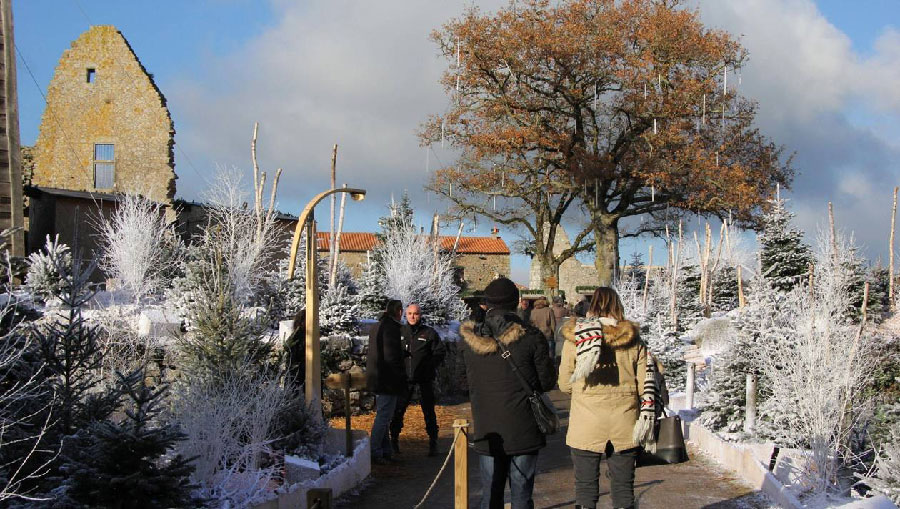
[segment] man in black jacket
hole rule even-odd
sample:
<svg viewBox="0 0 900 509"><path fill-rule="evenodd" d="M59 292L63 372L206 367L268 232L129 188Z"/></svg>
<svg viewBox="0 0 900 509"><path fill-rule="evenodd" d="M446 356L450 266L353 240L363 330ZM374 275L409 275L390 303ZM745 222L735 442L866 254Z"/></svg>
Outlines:
<svg viewBox="0 0 900 509"><path fill-rule="evenodd" d="M423 322L420 305L413 303L406 308L406 323L402 327L402 347L405 353L406 370L410 386L405 397L399 401L391 424L391 444L394 452L399 453L399 436L403 426L404 415L416 387L419 388L420 402L429 439L429 456L436 456L438 428L435 412L435 399L433 385L437 366L444 360L446 348L435 330Z"/></svg>
<svg viewBox="0 0 900 509"><path fill-rule="evenodd" d="M387 303L386 311L370 332L367 356L367 389L376 394L376 416L373 423L370 439L372 462L376 464L382 464L390 461L392 453L389 435L389 426L398 402L407 392L407 380L403 350L401 344L401 320L403 309L402 303L398 300L392 300Z"/></svg>
<svg viewBox="0 0 900 509"><path fill-rule="evenodd" d="M517 316L515 310L518 299L518 291L513 281L500 277L485 288L485 298L489 309L482 323L467 322L462 325L460 331L464 340L460 346L463 352L470 395L474 429L470 437L480 458L483 495L481 507L485 509L502 508L505 485L509 481L513 509L533 507L532 496L538 451L546 445L545 437L538 428L527 399L529 394L511 369L510 361L514 363L527 382L537 391L544 392L551 390L556 381L556 372L550 356L547 340L541 332ZM502 356L497 342L501 342L510 353L508 359Z"/></svg>

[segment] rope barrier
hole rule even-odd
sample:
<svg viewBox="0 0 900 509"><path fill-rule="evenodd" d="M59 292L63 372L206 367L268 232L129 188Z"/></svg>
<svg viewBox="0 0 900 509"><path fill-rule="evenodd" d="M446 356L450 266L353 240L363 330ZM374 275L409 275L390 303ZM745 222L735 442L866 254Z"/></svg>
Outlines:
<svg viewBox="0 0 900 509"><path fill-rule="evenodd" d="M460 435L465 435L465 433L462 426L453 425L457 432L454 434L454 438L446 457L439 471L420 501L413 509L420 509L423 505L428 497L431 493L440 477L445 469L454 451L454 447Z"/></svg>

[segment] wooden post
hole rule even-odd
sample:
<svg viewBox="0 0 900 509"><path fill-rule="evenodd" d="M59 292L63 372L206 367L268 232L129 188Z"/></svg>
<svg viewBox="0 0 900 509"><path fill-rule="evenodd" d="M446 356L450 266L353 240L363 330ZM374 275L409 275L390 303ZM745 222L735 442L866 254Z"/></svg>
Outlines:
<svg viewBox="0 0 900 509"><path fill-rule="evenodd" d="M333 264L336 256L334 247L336 235L335 230L335 213L336 197L333 193L330 198L330 213L329 246L330 260L329 268ZM338 145L334 143L331 164L331 185L330 189L336 189L336 156Z"/></svg>
<svg viewBox="0 0 900 509"><path fill-rule="evenodd" d="M347 194L342 192L337 230L336 234L332 236L334 240L332 247L332 263L330 269L329 288L333 288L335 284L338 265L338 260L340 252L340 244L343 225L346 200ZM342 187L347 188L346 183Z"/></svg>
<svg viewBox="0 0 900 509"><path fill-rule="evenodd" d="M306 256L306 279L305 283L306 297L306 362L305 385L305 400L315 416L322 419L321 406L321 373L319 317L319 304L317 266L317 239L314 212L310 211L307 223Z"/></svg>
<svg viewBox="0 0 900 509"><path fill-rule="evenodd" d="M742 266L738 264L737 271L738 297L739 303L739 307L741 308L745 307L746 301L745 303L745 298L743 290L742 275Z"/></svg>
<svg viewBox="0 0 900 509"><path fill-rule="evenodd" d="M647 268L645 272L645 281L642 302L645 313L647 309L648 299L648 294L649 284L653 262L653 247L651 244L649 247L649 254Z"/></svg>
<svg viewBox="0 0 900 509"><path fill-rule="evenodd" d="M746 402L744 426L744 433L752 433L755 429L757 414L757 379L755 375L751 374L746 374L746 389L745 396Z"/></svg>
<svg viewBox="0 0 900 509"><path fill-rule="evenodd" d="M341 372L341 382L343 387L345 400L345 432L346 442L345 457L352 457L353 453L353 446L351 424L351 401L350 397L351 385L351 374L348 372Z"/></svg>
<svg viewBox="0 0 900 509"><path fill-rule="evenodd" d="M455 477L454 498L454 509L468 509L468 446L466 431L469 424L467 419L456 419L453 424L454 432L463 434L456 441L454 448L454 473Z"/></svg>
<svg viewBox="0 0 900 509"><path fill-rule="evenodd" d="M832 252L832 265L836 264L837 254L836 232L834 216L833 210L833 206L832 202L828 202L828 210L830 230L830 240Z"/></svg>
<svg viewBox="0 0 900 509"><path fill-rule="evenodd" d="M889 252L889 306L890 310L894 310L894 249L895 227L898 193L898 187L895 187L893 193L893 201L891 221Z"/></svg>
<svg viewBox="0 0 900 509"><path fill-rule="evenodd" d="M687 372L685 392L685 404L687 409L693 409L694 405L694 395L696 366L696 364L690 361L687 365Z"/></svg>

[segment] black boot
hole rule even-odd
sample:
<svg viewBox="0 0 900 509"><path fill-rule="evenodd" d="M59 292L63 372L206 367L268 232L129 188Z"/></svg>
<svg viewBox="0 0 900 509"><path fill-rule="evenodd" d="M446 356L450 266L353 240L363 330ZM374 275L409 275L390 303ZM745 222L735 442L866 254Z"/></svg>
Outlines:
<svg viewBox="0 0 900 509"><path fill-rule="evenodd" d="M399 437L396 437L392 436L390 440L392 449L395 454L399 454L400 453L399 442Z"/></svg>
<svg viewBox="0 0 900 509"><path fill-rule="evenodd" d="M437 438L435 437L430 437L429 440L429 447L428 456L431 457L435 456L438 454L437 445Z"/></svg>

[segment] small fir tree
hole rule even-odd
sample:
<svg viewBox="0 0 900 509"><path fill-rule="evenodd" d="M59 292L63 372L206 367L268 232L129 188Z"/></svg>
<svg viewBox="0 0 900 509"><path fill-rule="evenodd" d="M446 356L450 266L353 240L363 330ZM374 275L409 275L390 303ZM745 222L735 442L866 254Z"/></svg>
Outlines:
<svg viewBox="0 0 900 509"><path fill-rule="evenodd" d="M97 421L73 436L71 446L67 447L60 471L65 477L64 483L54 491L56 498L52 507L95 507L128 508L185 507L194 504L190 493L192 488L188 480L193 469L188 460L173 452L176 443L186 438L175 426L159 421L167 386L155 388L146 385L143 371L139 370L127 375L118 374L118 393L125 398L124 416L118 423L111 420Z"/></svg>
<svg viewBox="0 0 900 509"><path fill-rule="evenodd" d="M71 253L67 245L59 242L57 234L52 241L48 234L44 249L33 253L28 256L28 268L26 276L26 288L39 298L45 300L61 292L63 288L63 274L71 273L72 259Z"/></svg>
<svg viewBox="0 0 900 509"><path fill-rule="evenodd" d="M777 198L770 201L771 209L763 216L763 230L758 239L760 246L760 257L763 275L770 281L772 287L780 291L787 291L795 287L809 272L810 265L813 259L809 248L802 240L803 234L792 225L794 214L786 209L784 200Z"/></svg>

